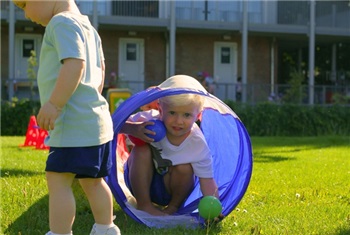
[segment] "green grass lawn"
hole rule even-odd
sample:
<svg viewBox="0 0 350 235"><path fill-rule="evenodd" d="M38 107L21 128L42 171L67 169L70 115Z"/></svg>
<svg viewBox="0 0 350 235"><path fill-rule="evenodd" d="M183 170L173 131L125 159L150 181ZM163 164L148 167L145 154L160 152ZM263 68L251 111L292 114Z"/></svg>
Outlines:
<svg viewBox="0 0 350 235"><path fill-rule="evenodd" d="M127 216L115 202L114 209L116 217L115 223L120 227L122 234L176 234L269 234L318 234L341 235L350 234L350 137L253 137L252 141L254 157L254 162L252 178L246 193L236 209L217 226L206 229L200 229L192 230L179 228L162 230L148 228L136 222ZM25 137L1 137L1 234L20 235L34 235L45 234L48 230L48 198L44 172L47 151L28 148L19 148L18 145L24 142ZM74 184L77 206L76 220L73 229L75 235L88 235L94 221L87 201L78 184Z"/></svg>

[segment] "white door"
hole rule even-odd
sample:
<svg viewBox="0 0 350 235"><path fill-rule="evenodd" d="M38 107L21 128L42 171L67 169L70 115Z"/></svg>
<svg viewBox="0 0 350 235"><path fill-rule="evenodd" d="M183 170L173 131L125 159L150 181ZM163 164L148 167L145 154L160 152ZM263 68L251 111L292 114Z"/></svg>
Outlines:
<svg viewBox="0 0 350 235"><path fill-rule="evenodd" d="M215 96L223 100L228 99L235 100L235 85L237 81L237 44L229 42L214 42L214 78L216 78L217 86L216 84Z"/></svg>
<svg viewBox="0 0 350 235"><path fill-rule="evenodd" d="M119 88L129 88L133 94L145 89L144 84L144 39L122 38L119 41L119 67L118 72Z"/></svg>
<svg viewBox="0 0 350 235"><path fill-rule="evenodd" d="M17 34L15 38L15 77L17 80L20 79L27 79L28 60L31 55L31 51L34 50L36 53L37 62L39 63L39 55L41 46L42 36L40 35L21 34ZM38 68L37 66L36 69Z"/></svg>

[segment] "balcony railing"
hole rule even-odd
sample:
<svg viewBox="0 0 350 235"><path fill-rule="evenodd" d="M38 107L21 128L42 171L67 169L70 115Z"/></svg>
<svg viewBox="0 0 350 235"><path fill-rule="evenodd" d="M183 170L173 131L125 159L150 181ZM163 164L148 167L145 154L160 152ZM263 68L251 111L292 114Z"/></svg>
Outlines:
<svg viewBox="0 0 350 235"><path fill-rule="evenodd" d="M291 86L287 85L275 84L273 87L269 84L249 84L245 86L244 85L242 90L246 93L246 98L245 103L250 104L255 104L263 102L269 102L280 103L289 102L299 104L308 104L309 96L308 92L309 86L305 85L301 86L298 91L294 92L292 96L287 99L289 87ZM326 105L338 103L350 105L350 86L342 85L314 85L314 104L319 105ZM20 79L14 80L8 79L5 85L7 89L11 85L14 89L14 96L20 99L33 99L38 100L39 98L36 83L32 84L35 86L30 86L31 79ZM229 100L237 101L236 96L236 84L230 83L217 83L215 90L214 95L224 101ZM151 86L158 85L160 81L145 81L143 82L130 80L132 81L118 81L117 88L129 89L133 95ZM107 84L104 89L104 95L108 89Z"/></svg>
<svg viewBox="0 0 350 235"><path fill-rule="evenodd" d="M263 24L296 25L307 25L309 21L310 9L310 5L308 1L275 1L247 1L248 20L250 23ZM242 22L243 1L227 1L201 0L185 1L181 1L175 1L175 5L176 19L183 20L233 22ZM98 0L96 3L99 16L130 16L139 17L168 18L170 10L170 1L163 0L159 1L106 1ZM349 1L316 1L316 27L350 28L350 5ZM78 0L76 2L84 14L92 14L94 5L92 1Z"/></svg>
<svg viewBox="0 0 350 235"><path fill-rule="evenodd" d="M254 1L247 1L248 23L276 25L307 25L309 21L310 5L308 1L269 1L258 0ZM182 0L180 1L175 1L175 6L176 18L180 20L235 22L242 22L243 1L207 0L198 0L186 1ZM125 16L155 18L170 18L170 1L162 0L154 0L128 1L96 0L97 12L99 16ZM336 1L319 1L316 1L316 27L336 28L349 30L350 26L350 3L348 0ZM84 0L75 0L83 14L92 15L95 4L92 0L88 1ZM10 1L1 1L1 9L3 13L8 12ZM16 12L21 10L16 7ZM8 14L1 14L6 17Z"/></svg>
<svg viewBox="0 0 350 235"><path fill-rule="evenodd" d="M255 104L263 102L284 103L289 102L287 103L303 104L307 105L309 102L309 86L307 85L300 86L299 90L288 96L288 92L291 87L289 85L281 84L276 84L272 86L269 84L246 84L242 89L246 94L246 98L244 102L248 104ZM345 104L350 106L350 86L342 85L314 85L314 105L327 105L336 103ZM223 101L228 100L239 101L236 97L236 89L237 84L231 83L216 83L215 88L214 95ZM118 88L129 89L134 94L151 86L158 85L159 82L149 81L142 82L138 81L120 81L118 84Z"/></svg>

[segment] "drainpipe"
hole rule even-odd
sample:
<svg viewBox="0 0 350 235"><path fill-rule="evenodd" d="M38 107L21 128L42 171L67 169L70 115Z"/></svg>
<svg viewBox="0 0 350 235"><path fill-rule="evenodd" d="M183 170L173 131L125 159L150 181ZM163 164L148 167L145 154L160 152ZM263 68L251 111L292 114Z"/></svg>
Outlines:
<svg viewBox="0 0 350 235"><path fill-rule="evenodd" d="M93 25L97 32L98 30L98 9L97 0L94 0L93 3L93 8L92 23Z"/></svg>
<svg viewBox="0 0 350 235"><path fill-rule="evenodd" d="M335 43L334 42L332 46L331 63L331 81L336 81L337 69L337 59L336 61L337 53L337 44Z"/></svg>
<svg viewBox="0 0 350 235"><path fill-rule="evenodd" d="M275 77L274 79L275 71L275 51L274 53L275 45L275 39L274 37L271 43L271 63L270 61L271 65L270 69L271 71L271 87L270 94L274 93L274 85L275 81L274 83Z"/></svg>
<svg viewBox="0 0 350 235"><path fill-rule="evenodd" d="M209 14L208 7L208 0L205 0L204 5L204 18L206 22L208 19L208 12Z"/></svg>
<svg viewBox="0 0 350 235"><path fill-rule="evenodd" d="M315 0L310 0L310 26L309 45L309 104L312 105L314 104L314 77L315 51Z"/></svg>
<svg viewBox="0 0 350 235"><path fill-rule="evenodd" d="M15 71L14 67L15 63L15 36L15 20L16 22L15 15L15 6L11 1L9 4L9 70L8 89L8 97L11 101L14 95Z"/></svg>
<svg viewBox="0 0 350 235"><path fill-rule="evenodd" d="M176 56L175 52L176 42L176 30L175 5L175 1L170 1L170 11L171 9L170 16L170 40L169 65L169 76L171 76L175 75L175 64Z"/></svg>
<svg viewBox="0 0 350 235"><path fill-rule="evenodd" d="M170 71L169 73L170 65L170 58L169 49L170 51L169 46L169 36L167 32L165 32L164 35L165 40L166 44L166 59L165 63L166 71L166 77L169 77Z"/></svg>
<svg viewBox="0 0 350 235"><path fill-rule="evenodd" d="M242 77L242 101L244 104L247 100L247 64L248 58L247 60L248 48L248 22L247 5L247 1L242 0L243 8L242 27Z"/></svg>
<svg viewBox="0 0 350 235"><path fill-rule="evenodd" d="M297 57L298 56L297 71L300 73L302 73L302 54L303 56L302 52L302 48L300 46L298 49L298 53Z"/></svg>

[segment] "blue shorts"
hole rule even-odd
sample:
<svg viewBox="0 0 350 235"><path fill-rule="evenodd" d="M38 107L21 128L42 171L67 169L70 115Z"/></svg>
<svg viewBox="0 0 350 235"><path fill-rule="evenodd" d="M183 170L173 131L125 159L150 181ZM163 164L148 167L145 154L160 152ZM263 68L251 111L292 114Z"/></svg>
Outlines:
<svg viewBox="0 0 350 235"><path fill-rule="evenodd" d="M99 178L104 177L109 175L112 167L111 149L112 147L111 141L104 144L98 146L84 147L50 147L49 154L46 163L46 167L45 171L49 171L63 173L71 173L76 174L75 178Z"/></svg>
<svg viewBox="0 0 350 235"><path fill-rule="evenodd" d="M164 175L158 174L155 168L150 188L150 194L152 202L162 206L164 206L168 205L171 199L171 195L167 192L163 179ZM131 193L133 193L129 177L129 170L127 162L124 165L124 177L126 186L128 187Z"/></svg>

